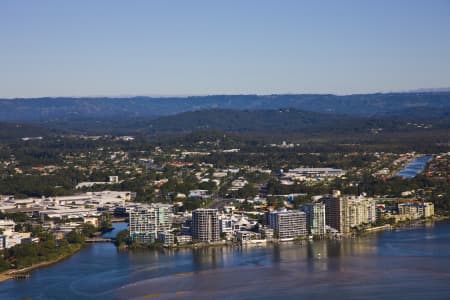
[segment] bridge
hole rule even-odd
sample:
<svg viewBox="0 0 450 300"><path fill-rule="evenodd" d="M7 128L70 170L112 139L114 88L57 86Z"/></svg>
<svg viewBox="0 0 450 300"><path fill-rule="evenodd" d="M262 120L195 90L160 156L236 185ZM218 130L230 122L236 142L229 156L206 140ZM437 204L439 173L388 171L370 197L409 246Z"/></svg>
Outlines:
<svg viewBox="0 0 450 300"><path fill-rule="evenodd" d="M116 240L112 238L95 237L91 237L93 238L86 238L85 241L87 243L91 243L108 242L113 242Z"/></svg>
<svg viewBox="0 0 450 300"><path fill-rule="evenodd" d="M128 217L113 217L111 221L113 222L111 223L126 222L128 221Z"/></svg>

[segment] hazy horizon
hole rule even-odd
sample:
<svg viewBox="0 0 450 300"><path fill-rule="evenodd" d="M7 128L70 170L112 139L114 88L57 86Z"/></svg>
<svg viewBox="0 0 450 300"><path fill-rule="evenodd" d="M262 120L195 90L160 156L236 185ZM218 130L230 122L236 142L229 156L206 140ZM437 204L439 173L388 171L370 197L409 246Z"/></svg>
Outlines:
<svg viewBox="0 0 450 300"><path fill-rule="evenodd" d="M423 88L401 91L380 91L356 93L344 93L340 94L336 93L319 92L303 93L274 93L270 94L246 93L237 94L233 93L222 93L200 94L139 94L133 95L129 94L107 95L58 95L44 96L22 97L0 97L0 99L9 100L31 99L48 98L71 98L75 99L82 98L136 98L140 97L161 98L175 98L198 97L221 96L223 95L228 96L247 96L252 95L263 96L286 95L322 95L345 96L373 94L419 93L448 92L450 92L450 87L437 87L435 88Z"/></svg>

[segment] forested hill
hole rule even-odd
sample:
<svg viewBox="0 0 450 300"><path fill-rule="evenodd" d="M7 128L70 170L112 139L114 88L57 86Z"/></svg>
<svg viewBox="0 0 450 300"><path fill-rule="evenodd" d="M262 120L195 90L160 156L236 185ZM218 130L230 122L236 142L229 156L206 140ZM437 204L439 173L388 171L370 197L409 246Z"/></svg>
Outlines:
<svg viewBox="0 0 450 300"><path fill-rule="evenodd" d="M332 114L311 112L290 108L285 109L253 110L210 109L182 113L175 115L152 118L141 117L137 118L76 119L63 121L50 121L37 124L0 123L0 138L16 138L41 136L67 133L103 135L103 134L120 135L153 135L214 130L228 132L240 132L282 134L295 132L305 134L313 133L318 134L343 133L348 134L386 131L391 132L431 129L445 130L450 127L450 109L414 108L373 117Z"/></svg>
<svg viewBox="0 0 450 300"><path fill-rule="evenodd" d="M256 95L223 95L168 98L141 97L125 98L46 98L24 99L0 99L0 121L37 122L43 123L68 120L93 119L155 118L161 116L173 115L185 112L209 109L227 109L250 110L289 108L315 112L342 114L358 116L370 116L405 110L413 108L450 108L450 92L425 92L423 93L399 93L365 94L341 96L325 94L277 95L260 96Z"/></svg>
<svg viewBox="0 0 450 300"><path fill-rule="evenodd" d="M9 140L10 139L15 139L29 137L29 138L44 137L53 134L57 131L33 125L16 123L10 123L0 122L0 142Z"/></svg>
<svg viewBox="0 0 450 300"><path fill-rule="evenodd" d="M435 124L440 123L448 123L450 118L450 106L439 108L421 107L409 108L398 111L393 111L382 114L378 114L372 117L377 118L396 118L401 119L406 121L417 122L430 122Z"/></svg>
<svg viewBox="0 0 450 300"><path fill-rule="evenodd" d="M413 129L414 126L408 125L407 122L397 118L371 118L307 112L295 109L261 110L233 110L214 109L192 112L187 112L172 116L161 117L148 123L146 131L150 133L175 132L190 132L202 130L214 130L238 132L262 132L282 133L303 131L305 133L350 133L384 130L388 130L392 131Z"/></svg>

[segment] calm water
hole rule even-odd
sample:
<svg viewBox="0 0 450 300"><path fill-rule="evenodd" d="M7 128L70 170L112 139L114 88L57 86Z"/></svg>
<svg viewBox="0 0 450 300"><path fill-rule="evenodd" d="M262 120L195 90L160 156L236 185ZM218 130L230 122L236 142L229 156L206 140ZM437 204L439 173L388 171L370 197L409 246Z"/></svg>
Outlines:
<svg viewBox="0 0 450 300"><path fill-rule="evenodd" d="M118 252L113 245L107 243L91 245L78 254L59 264L47 268L34 271L30 279L21 281L10 281L0 284L0 299L20 299L26 296L36 299L189 299L399 299L450 299L450 223L441 223L430 227L423 227L392 232L386 232L352 240L315 242L303 246L292 244L288 245L238 249L224 248L212 248L199 250Z"/></svg>
<svg viewBox="0 0 450 300"><path fill-rule="evenodd" d="M397 175L398 176L406 179L413 178L419 174L422 173L427 163L432 160L432 156L421 156L406 165Z"/></svg>

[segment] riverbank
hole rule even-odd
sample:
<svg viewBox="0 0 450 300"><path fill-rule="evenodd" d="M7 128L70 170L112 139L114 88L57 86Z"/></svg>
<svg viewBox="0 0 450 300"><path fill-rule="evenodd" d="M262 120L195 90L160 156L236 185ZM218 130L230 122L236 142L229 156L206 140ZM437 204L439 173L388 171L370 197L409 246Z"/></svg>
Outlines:
<svg viewBox="0 0 450 300"><path fill-rule="evenodd" d="M450 268L449 253L441 250L450 248L450 222L438 222L432 228L417 227L412 230L388 231L355 239L343 239L339 241L322 241L307 242L302 246L287 242L281 246L251 247L245 249L221 248L206 248L201 251L191 250L162 252L141 250L134 253L125 253L117 250L112 243L100 243L89 245L73 257L56 265L33 272L28 280L12 280L0 284L0 299L64 299L68 300L97 299L143 299L159 293L161 299L178 299L183 291L187 292L181 298L214 299L224 298L241 299L272 299L325 298L348 299L349 295L356 299L367 298L368 293L378 299L397 299L406 297L411 300L422 300L424 293L429 293L429 299L447 299L450 288L447 281ZM269 281L271 288L263 288Z"/></svg>
<svg viewBox="0 0 450 300"><path fill-rule="evenodd" d="M424 219L420 219L408 220L400 221L392 225L392 229L401 228L406 228L410 227L413 228L419 226L437 222L445 221L450 219L450 217L448 216L435 216L428 218Z"/></svg>
<svg viewBox="0 0 450 300"><path fill-rule="evenodd" d="M8 270L1 273L0 274L0 283L14 278L15 276L16 275L28 273L36 269L46 267L60 262L72 256L77 253L81 250L83 249L83 245L79 245L71 249L70 253L65 254L58 257L52 260L45 261L37 263L25 268Z"/></svg>
<svg viewBox="0 0 450 300"><path fill-rule="evenodd" d="M184 249L202 249L218 247L228 247L257 246L262 247L272 245L279 245L287 243L293 243L304 244L304 242L320 240L335 240L350 239L376 233L395 230L401 228L413 228L419 226L442 221L449 220L450 216L434 216L428 219L420 219L404 221L400 221L394 224L386 224L378 226L366 228L358 231L340 235L336 237L331 235L325 237L310 239L312 238L304 237L282 240L275 239L265 240L258 240L252 244L251 240L246 242L232 241L231 240L208 243L187 243L168 246L158 243L147 245L149 244L137 244L132 246L125 244L116 245L116 248L121 251L129 251L146 249L149 250L160 250L169 249L173 250Z"/></svg>
<svg viewBox="0 0 450 300"><path fill-rule="evenodd" d="M84 248L81 244L72 249L72 251L55 259L41 262L25 268L15 270L10 270L0 273L0 283L12 279L17 275L22 274L27 274L35 269L47 267L60 262L74 255ZM251 245L243 244L243 245L237 242L229 241L221 241L223 242L211 243L205 243L185 244L169 247L163 247L161 244L160 247L139 247L135 248L123 247L118 247L119 250L133 251L135 249L142 249L155 250L170 249L174 250L183 249L202 249L218 247L230 247L232 248L246 246L253 246ZM441 221L448 220L450 216L435 216L431 219L421 219L402 223L398 223L392 226L388 225L385 225L377 227L373 227L359 233L358 236L364 236L364 234L372 234L377 232L394 230L398 228L402 228L409 227L413 228L418 226ZM283 241L271 240L263 244L258 244L257 247L262 247L277 244L283 244ZM303 239L300 241L295 240L290 242L300 242L302 245L308 239ZM350 236L346 237L343 237L344 239L351 238Z"/></svg>

